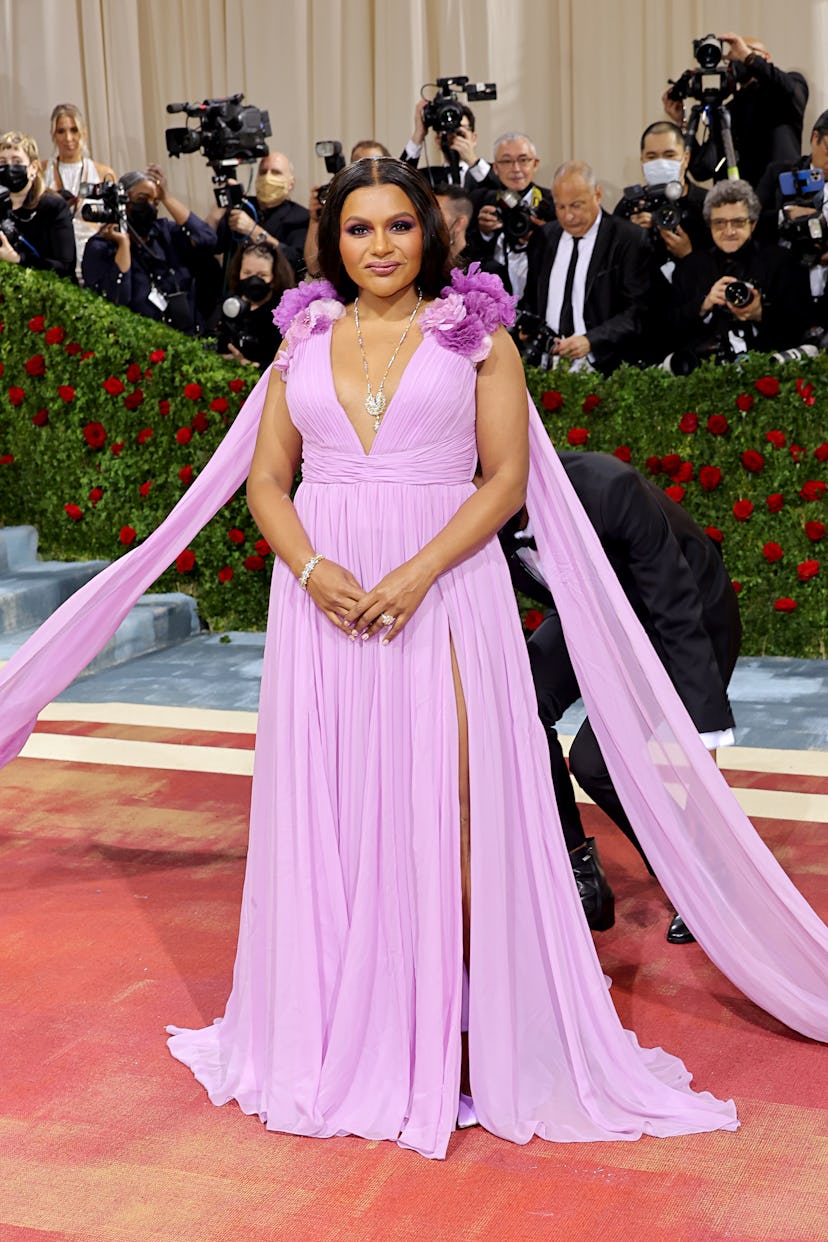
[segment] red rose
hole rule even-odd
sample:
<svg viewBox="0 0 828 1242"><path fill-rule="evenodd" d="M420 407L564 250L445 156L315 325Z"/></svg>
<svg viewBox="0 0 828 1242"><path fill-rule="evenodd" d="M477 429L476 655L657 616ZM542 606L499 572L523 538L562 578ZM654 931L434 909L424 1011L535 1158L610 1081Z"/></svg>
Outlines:
<svg viewBox="0 0 828 1242"><path fill-rule="evenodd" d="M582 404L582 411L585 415L589 415L601 402L600 397L595 394L588 394Z"/></svg>
<svg viewBox="0 0 828 1242"><path fill-rule="evenodd" d="M755 383L754 386L759 393L765 397L770 398L778 396L780 388L779 381L776 377L770 376L760 377Z"/></svg>
<svg viewBox="0 0 828 1242"><path fill-rule="evenodd" d="M744 499L738 501L733 505L732 510L734 517L739 521L747 521L751 516L754 510L754 504L749 500Z"/></svg>
<svg viewBox="0 0 828 1242"><path fill-rule="evenodd" d="M797 574L800 581L805 582L815 577L819 573L820 563L816 560L807 560L797 565Z"/></svg>
<svg viewBox="0 0 828 1242"><path fill-rule="evenodd" d="M714 466L706 465L700 468L699 473L699 483L704 490L709 492L714 490L720 485L722 478L722 472L720 468Z"/></svg>
<svg viewBox="0 0 828 1242"><path fill-rule="evenodd" d="M0 457L0 465L4 465L2 466L13 464L15 459L13 454L7 454Z"/></svg>
<svg viewBox="0 0 828 1242"><path fill-rule="evenodd" d="M200 411L193 417L191 424L194 430L202 434L205 432L209 424L209 420L207 414Z"/></svg>
<svg viewBox="0 0 828 1242"><path fill-rule="evenodd" d="M790 613L794 611L797 607L796 601L788 597L779 597L774 604L774 609L781 612Z"/></svg>
<svg viewBox="0 0 828 1242"><path fill-rule="evenodd" d="M752 395L743 392L737 396L735 403L737 407L741 412L746 413L750 411L755 403Z"/></svg>
<svg viewBox="0 0 828 1242"><path fill-rule="evenodd" d="M42 427L48 424L48 411L45 409L41 409L32 416L32 421L37 427Z"/></svg>
<svg viewBox="0 0 828 1242"><path fill-rule="evenodd" d="M699 422L698 415L693 412L687 412L681 418L678 425L681 432L687 434L691 434L698 430Z"/></svg>
<svg viewBox="0 0 828 1242"><path fill-rule="evenodd" d="M48 345L60 344L65 338L66 333L64 327L56 326L47 330L45 334L45 343Z"/></svg>
<svg viewBox="0 0 828 1242"><path fill-rule="evenodd" d="M228 386L229 390L236 394L242 392L245 385L243 380L240 378L229 381Z"/></svg>
<svg viewBox="0 0 828 1242"><path fill-rule="evenodd" d="M104 494L103 488L96 487L91 489L88 495L89 502L90 502L94 508L102 498Z"/></svg>
<svg viewBox="0 0 828 1242"><path fill-rule="evenodd" d="M127 410L132 411L136 410L144 401L144 392L140 389L136 389L124 398L124 405Z"/></svg>
<svg viewBox="0 0 828 1242"><path fill-rule="evenodd" d="M228 531L228 539L234 544L239 545L243 543L245 538L244 532L237 528L233 528Z"/></svg>
<svg viewBox="0 0 828 1242"><path fill-rule="evenodd" d="M787 441L785 434L780 430L771 430L765 433L765 440L772 444L774 448L778 449L785 446Z"/></svg>
<svg viewBox="0 0 828 1242"><path fill-rule="evenodd" d="M158 406L159 414L165 417L169 415L170 411L170 402L166 399L159 399Z"/></svg>
<svg viewBox="0 0 828 1242"><path fill-rule="evenodd" d="M765 502L767 508L770 513L778 513L784 507L784 496L780 493L773 493L767 497Z"/></svg>
<svg viewBox="0 0 828 1242"><path fill-rule="evenodd" d="M789 448L789 454L794 461L800 461L805 455L805 449L801 446L797 444L792 444Z"/></svg>
<svg viewBox="0 0 828 1242"><path fill-rule="evenodd" d="M818 446L814 451L813 455L818 462L823 462L828 460L828 441Z"/></svg>
<svg viewBox="0 0 828 1242"><path fill-rule="evenodd" d="M202 387L197 383L187 383L184 388L184 395L188 400L196 401L200 399L202 395Z"/></svg>
<svg viewBox="0 0 828 1242"><path fill-rule="evenodd" d="M800 490L799 494L802 500L807 501L813 501L821 499L825 495L826 489L826 483L820 480L808 480Z"/></svg>
<svg viewBox="0 0 828 1242"><path fill-rule="evenodd" d="M218 579L221 583L225 583L231 581L234 575L234 571L232 567L226 565L218 571Z"/></svg>
<svg viewBox="0 0 828 1242"><path fill-rule="evenodd" d="M58 387L58 395L67 404L72 402L75 397L75 390L72 386L62 385Z"/></svg>
<svg viewBox="0 0 828 1242"><path fill-rule="evenodd" d="M229 408L229 403L224 397L219 397L210 402L209 409L219 414L224 414Z"/></svg>
<svg viewBox="0 0 828 1242"><path fill-rule="evenodd" d="M708 536L715 542L721 544L724 538L723 532L719 528L712 526L707 526L705 529Z"/></svg>
<svg viewBox="0 0 828 1242"><path fill-rule="evenodd" d="M567 440L570 445L576 446L585 444L589 437L589 433L588 429L579 427L573 427L567 433Z"/></svg>
<svg viewBox="0 0 828 1242"><path fill-rule="evenodd" d="M674 482L680 483L684 483L692 480L694 476L694 467L690 461L686 460L681 462L678 468L672 475Z"/></svg>
<svg viewBox="0 0 828 1242"><path fill-rule="evenodd" d="M94 350L86 350L81 355L81 361L94 357Z"/></svg>
<svg viewBox="0 0 828 1242"><path fill-rule="evenodd" d="M117 457L119 457L125 445L124 440L119 442L114 442L110 446L110 451Z"/></svg>
<svg viewBox="0 0 828 1242"><path fill-rule="evenodd" d="M725 416L720 414L713 414L707 420L707 428L710 433L717 436L725 434L729 428L729 423Z"/></svg>
<svg viewBox="0 0 828 1242"><path fill-rule="evenodd" d="M139 486L139 492L142 498L146 498L148 495L153 485L153 480L147 480Z"/></svg>
<svg viewBox="0 0 828 1242"><path fill-rule="evenodd" d="M808 521L803 525L804 532L809 540L816 543L825 537L826 527L824 523L817 521Z"/></svg>
<svg viewBox="0 0 828 1242"><path fill-rule="evenodd" d="M255 551L261 556L265 557L271 553L271 549L269 543L263 538L261 538L254 543Z"/></svg>
<svg viewBox="0 0 828 1242"><path fill-rule="evenodd" d="M67 355L71 356L75 356L81 353L82 348L80 344L76 342L71 342L64 347Z"/></svg>
<svg viewBox="0 0 828 1242"><path fill-rule="evenodd" d="M773 563L777 562L783 558L784 554L782 547L777 542L769 542L764 544L762 551L765 558L769 563Z"/></svg>
<svg viewBox="0 0 828 1242"><path fill-rule="evenodd" d="M806 405L813 405L815 402L815 387L813 383L805 382L803 378L799 378L796 382L796 391Z"/></svg>
<svg viewBox="0 0 828 1242"><path fill-rule="evenodd" d="M679 484L672 484L664 489L665 494L676 503L681 503L685 495L685 488Z"/></svg>
<svg viewBox="0 0 828 1242"><path fill-rule="evenodd" d="M670 476L681 466L681 459L678 454L672 453L666 455L661 458L661 469Z"/></svg>
<svg viewBox="0 0 828 1242"><path fill-rule="evenodd" d="M83 435L86 442L89 447L96 450L102 449L106 442L106 431L103 425L99 422L90 422L83 427Z"/></svg>
<svg viewBox="0 0 828 1242"><path fill-rule="evenodd" d="M547 390L541 394L541 403L544 409L550 412L554 412L562 407L564 403L563 395L558 390ZM241 390L242 381L240 380L230 382L230 388L237 392ZM239 388L233 389L233 384L238 384Z"/></svg>
<svg viewBox="0 0 828 1242"><path fill-rule="evenodd" d="M178 471L178 477L183 484L188 485L193 481L194 474L192 465L185 465Z"/></svg>
<svg viewBox="0 0 828 1242"><path fill-rule="evenodd" d="M156 349L151 352L149 356L149 361L153 364L163 362L166 356L166 351L163 349Z"/></svg>
<svg viewBox="0 0 828 1242"><path fill-rule="evenodd" d="M192 440L192 430L189 426L179 428L176 433L176 439L179 445L186 445Z"/></svg>
<svg viewBox="0 0 828 1242"><path fill-rule="evenodd" d="M140 431L137 436L137 442L140 446L151 439L154 433L152 427L147 427Z"/></svg>
<svg viewBox="0 0 828 1242"><path fill-rule="evenodd" d="M83 515L83 511L75 504L70 503L64 505L64 510L68 516L73 521L80 521Z"/></svg>
<svg viewBox="0 0 828 1242"><path fill-rule="evenodd" d="M36 377L44 375L46 370L45 361L44 357L40 354L36 354L28 359L24 365L26 373L31 377Z"/></svg>
<svg viewBox="0 0 828 1242"><path fill-rule="evenodd" d="M8 390L8 399L13 406L20 406L25 398L25 392L23 389L16 386L11 386Z"/></svg>
<svg viewBox="0 0 828 1242"><path fill-rule="evenodd" d="M661 473L661 460L660 456L655 455L647 457L645 463L645 467L649 473L655 475Z"/></svg>
<svg viewBox="0 0 828 1242"><path fill-rule="evenodd" d="M741 593L743 587L741 582L737 580L732 580L731 584L734 590L737 595Z"/></svg>
<svg viewBox="0 0 828 1242"><path fill-rule="evenodd" d="M179 573L186 573L191 572L195 565L196 561L195 555L190 549L186 549L177 556L175 564Z"/></svg>
<svg viewBox="0 0 828 1242"><path fill-rule="evenodd" d="M2 362L0 362L0 376L1 378L4 372L4 366Z"/></svg>
<svg viewBox="0 0 828 1242"><path fill-rule="evenodd" d="M40 315L35 317L34 317L28 321L28 328L34 333L40 333L45 331L45 316Z"/></svg>
<svg viewBox="0 0 828 1242"><path fill-rule="evenodd" d="M751 473L760 473L764 469L765 461L764 456L759 452L752 449L744 451L741 455L741 461L744 468Z"/></svg>
<svg viewBox="0 0 828 1242"><path fill-rule="evenodd" d="M126 525L121 528L119 534L119 539L122 544L127 547L133 543L136 537L136 532L133 527Z"/></svg>
<svg viewBox="0 0 828 1242"><path fill-rule="evenodd" d="M136 384L142 377L143 373L141 367L133 362L128 365L126 372L126 378L129 383Z"/></svg>
<svg viewBox="0 0 828 1242"><path fill-rule="evenodd" d="M110 376L103 382L102 386L107 393L114 396L118 396L125 391L125 386L121 380L115 376Z"/></svg>
<svg viewBox="0 0 828 1242"><path fill-rule="evenodd" d="M613 450L613 455L625 462L630 463L632 454L628 445L620 445Z"/></svg>
<svg viewBox="0 0 828 1242"><path fill-rule="evenodd" d="M252 572L258 572L264 570L265 566L265 560L259 555L251 555L246 557L243 563L245 569Z"/></svg>
<svg viewBox="0 0 828 1242"><path fill-rule="evenodd" d="M536 609L528 609L523 619L523 624L526 630L531 632L536 630L541 624L544 618L542 612Z"/></svg>

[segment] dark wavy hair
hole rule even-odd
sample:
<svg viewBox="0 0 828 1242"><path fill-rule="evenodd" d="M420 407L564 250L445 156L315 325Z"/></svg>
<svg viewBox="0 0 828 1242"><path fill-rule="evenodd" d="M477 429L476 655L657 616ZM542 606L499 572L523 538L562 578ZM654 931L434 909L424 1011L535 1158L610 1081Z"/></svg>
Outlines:
<svg viewBox="0 0 828 1242"><path fill-rule="evenodd" d="M423 252L418 284L426 297L436 297L450 281L450 241L438 202L424 177L408 164L393 158L362 158L338 172L331 182L319 222L318 241L318 266L322 276L328 279L346 301L352 301L360 290L347 274L340 253L340 221L344 204L348 196L357 189L378 185L395 185L402 189L410 201L423 232Z"/></svg>

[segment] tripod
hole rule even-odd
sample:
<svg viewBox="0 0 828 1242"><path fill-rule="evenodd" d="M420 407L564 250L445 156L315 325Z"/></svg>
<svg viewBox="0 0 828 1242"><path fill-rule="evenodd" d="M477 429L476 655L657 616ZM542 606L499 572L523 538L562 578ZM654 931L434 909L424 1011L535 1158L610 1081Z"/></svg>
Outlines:
<svg viewBox="0 0 828 1242"><path fill-rule="evenodd" d="M692 151L700 121L704 116L708 131L707 142L711 144L716 154L717 158L712 174L714 180L724 179L718 174L723 162L726 170L725 175L727 179L739 179L739 172L732 136L730 112L722 98L721 92L715 91L704 95L691 109L685 134L685 141L688 149ZM709 174L704 170L704 175L698 175L693 168L694 159L691 154L690 172L700 180L706 180Z"/></svg>

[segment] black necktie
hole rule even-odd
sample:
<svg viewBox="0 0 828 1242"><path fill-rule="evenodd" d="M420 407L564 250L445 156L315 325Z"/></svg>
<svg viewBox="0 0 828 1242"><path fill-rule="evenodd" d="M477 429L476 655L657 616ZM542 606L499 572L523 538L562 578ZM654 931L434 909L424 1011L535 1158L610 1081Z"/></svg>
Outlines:
<svg viewBox="0 0 828 1242"><path fill-rule="evenodd" d="M579 238L572 238L573 243L571 255L565 281L560 315L559 330L561 339L574 335L574 319L572 303L572 294L577 263Z"/></svg>

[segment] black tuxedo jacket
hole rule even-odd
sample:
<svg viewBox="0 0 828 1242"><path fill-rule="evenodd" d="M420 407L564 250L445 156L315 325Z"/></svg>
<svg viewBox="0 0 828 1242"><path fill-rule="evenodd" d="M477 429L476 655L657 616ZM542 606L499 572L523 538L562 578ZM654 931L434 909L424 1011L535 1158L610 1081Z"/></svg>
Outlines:
<svg viewBox="0 0 828 1242"><path fill-rule="evenodd" d="M611 454L559 452L560 460L599 538L619 582L699 731L719 731L734 725L726 688L740 648L741 628L737 598L717 545L664 491ZM503 541L515 586L555 609L550 596L528 574L515 552L521 545L506 528ZM567 678L572 676L560 626L551 651L545 643L544 678Z"/></svg>
<svg viewBox="0 0 828 1242"><path fill-rule="evenodd" d="M653 282L653 256L646 234L636 226L603 212L587 275L584 304L584 323L596 366L607 374L623 361L636 361L643 352L640 337ZM533 256L530 260L530 268L535 274L531 289L528 285L523 302L527 309L543 318L546 310L550 277L556 253L563 231L559 223L554 222L544 226L532 241Z"/></svg>

